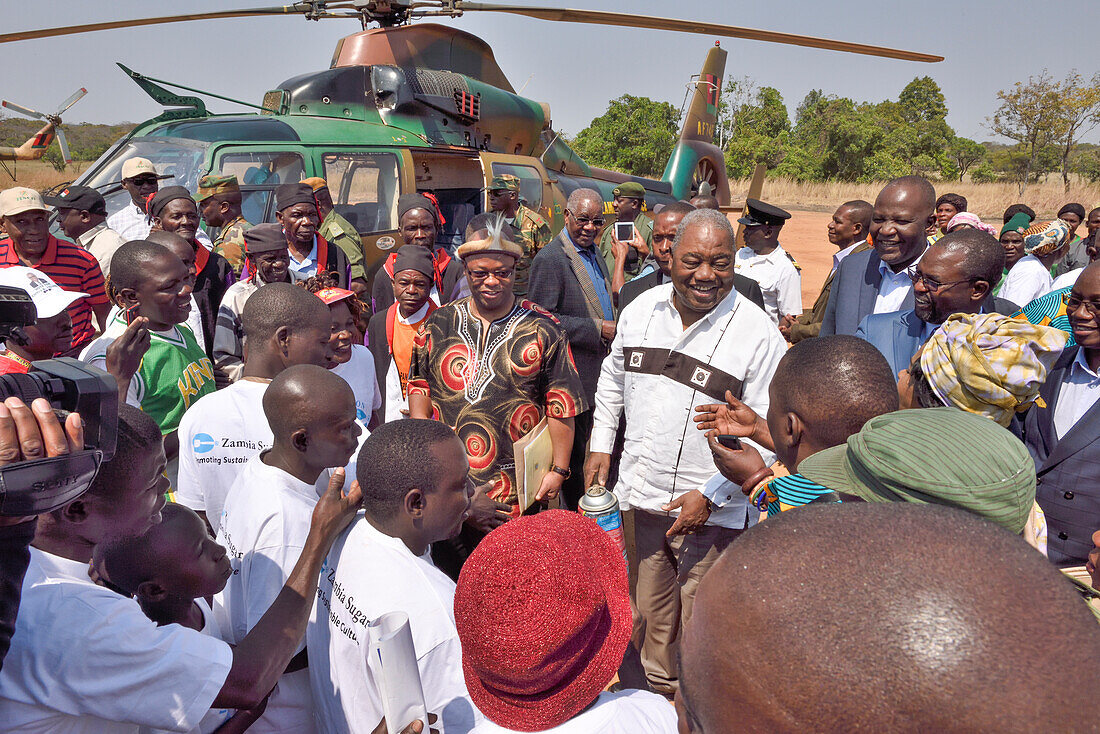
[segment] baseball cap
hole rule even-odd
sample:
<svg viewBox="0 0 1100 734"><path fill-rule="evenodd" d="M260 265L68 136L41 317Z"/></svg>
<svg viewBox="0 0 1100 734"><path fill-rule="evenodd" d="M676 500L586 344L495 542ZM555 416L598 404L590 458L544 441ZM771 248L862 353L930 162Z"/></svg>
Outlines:
<svg viewBox="0 0 1100 734"><path fill-rule="evenodd" d="M147 174L157 175L157 172L152 162L148 159L140 157L134 157L128 159L123 163L121 175L121 179L123 180Z"/></svg>
<svg viewBox="0 0 1100 734"><path fill-rule="evenodd" d="M95 189L80 185L69 185L55 196L43 196L43 202L48 205L60 209L73 209L81 211L89 211L95 214L107 215L104 197Z"/></svg>
<svg viewBox="0 0 1100 734"><path fill-rule="evenodd" d="M0 216L12 216L27 211L35 210L48 211L39 192L26 187L13 187L0 192Z"/></svg>
<svg viewBox="0 0 1100 734"><path fill-rule="evenodd" d="M900 501L955 506L986 518L1018 534L1023 530L1035 499L1036 475L1034 463L1025 445L1010 432L989 418L952 407L903 410L874 417L844 444L818 452L799 463L799 472L811 481L838 492L854 495L868 502Z"/></svg>
<svg viewBox="0 0 1100 734"><path fill-rule="evenodd" d="M0 269L0 285L16 287L26 291L34 303L38 318L50 318L57 315L79 299L89 297L87 293L67 291L61 288L46 273L23 266L14 266Z"/></svg>

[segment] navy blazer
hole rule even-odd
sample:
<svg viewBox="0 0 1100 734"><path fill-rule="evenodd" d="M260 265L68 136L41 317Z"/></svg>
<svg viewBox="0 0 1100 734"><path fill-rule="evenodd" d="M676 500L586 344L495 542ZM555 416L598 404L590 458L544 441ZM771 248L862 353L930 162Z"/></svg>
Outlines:
<svg viewBox="0 0 1100 734"><path fill-rule="evenodd" d="M923 328L925 323L916 315L915 310L901 311L868 315L861 321L854 335L874 345L886 358L894 375L909 367L913 356L923 342ZM1017 305L1004 299L994 298L985 302L984 310L1010 316L1019 310Z"/></svg>
<svg viewBox="0 0 1100 734"><path fill-rule="evenodd" d="M1045 513L1048 530L1048 558L1060 566L1083 564L1093 547L1092 534L1100 528L1100 410L1100 401L1094 404L1060 440L1056 436L1053 419L1063 383L1081 347L1072 347L1066 349L1055 364L1040 392L1046 407L1032 406L1024 420L1025 442L1035 462L1038 483L1035 498Z"/></svg>
<svg viewBox="0 0 1100 734"><path fill-rule="evenodd" d="M882 279L879 265L881 261L874 248L865 251L851 254L842 261L835 274L820 331L821 336L840 334L854 335L864 317L872 314ZM912 308L912 296L908 296L903 309Z"/></svg>

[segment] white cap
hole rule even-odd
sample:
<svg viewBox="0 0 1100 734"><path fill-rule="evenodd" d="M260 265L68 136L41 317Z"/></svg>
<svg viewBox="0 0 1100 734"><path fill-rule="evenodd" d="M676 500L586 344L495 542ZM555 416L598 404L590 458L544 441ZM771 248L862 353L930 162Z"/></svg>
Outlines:
<svg viewBox="0 0 1100 734"><path fill-rule="evenodd" d="M123 164L121 175L122 180L136 177L140 175L149 174L157 175L157 172L152 162L146 158L138 157L128 158Z"/></svg>
<svg viewBox="0 0 1100 734"><path fill-rule="evenodd" d="M36 190L24 187L13 187L0 192L0 216L12 216L27 211L35 210L48 211L40 194Z"/></svg>
<svg viewBox="0 0 1100 734"><path fill-rule="evenodd" d="M59 286L46 274L34 269L22 266L0 268L0 285L16 287L28 292L35 306L38 318L50 318L57 315L79 299L87 297L86 293L66 291Z"/></svg>

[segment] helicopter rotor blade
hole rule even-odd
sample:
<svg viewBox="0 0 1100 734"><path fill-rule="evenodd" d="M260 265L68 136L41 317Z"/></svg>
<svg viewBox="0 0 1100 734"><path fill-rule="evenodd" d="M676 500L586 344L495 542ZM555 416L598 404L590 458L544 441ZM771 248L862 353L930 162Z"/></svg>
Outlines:
<svg viewBox="0 0 1100 734"><path fill-rule="evenodd" d="M63 160L67 164L72 162L72 158L65 135L60 125L55 125L55 130L57 137Z"/></svg>
<svg viewBox="0 0 1100 734"><path fill-rule="evenodd" d="M6 100L2 100L0 104L4 107L13 111L32 118L41 119L46 119L47 116L43 114L25 107L21 106Z"/></svg>
<svg viewBox="0 0 1100 734"><path fill-rule="evenodd" d="M78 101L84 97L87 93L86 88L80 88L62 103L55 114L55 116L59 117Z"/></svg>
<svg viewBox="0 0 1100 734"><path fill-rule="evenodd" d="M0 34L0 43L60 36L105 30L198 20L276 15L305 14L316 8L314 4L304 2L290 5L199 13L151 18L135 19L69 26L57 28L21 31Z"/></svg>
<svg viewBox="0 0 1100 734"><path fill-rule="evenodd" d="M469 11L494 12L526 16L544 20L676 31L707 35L738 38L779 43L905 60L935 63L943 60L942 56L781 32L730 26L712 23L655 17L625 13L528 6L515 6L453 0L454 15ZM414 15L452 15L446 10L436 13L420 10L430 4L414 2L412 6Z"/></svg>

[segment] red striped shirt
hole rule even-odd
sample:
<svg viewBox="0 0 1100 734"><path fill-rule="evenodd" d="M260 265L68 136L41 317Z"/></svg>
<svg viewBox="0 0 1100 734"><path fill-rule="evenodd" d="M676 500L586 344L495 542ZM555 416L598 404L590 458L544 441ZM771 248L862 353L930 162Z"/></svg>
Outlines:
<svg viewBox="0 0 1100 734"><path fill-rule="evenodd" d="M87 293L88 297L76 301L68 308L73 324L72 348L79 348L90 342L95 333L92 321L93 314L92 307L108 304L102 272L94 256L79 246L51 235L45 252L40 262L32 267L45 273L64 290ZM0 239L0 267L26 265L19 258L11 238Z"/></svg>

